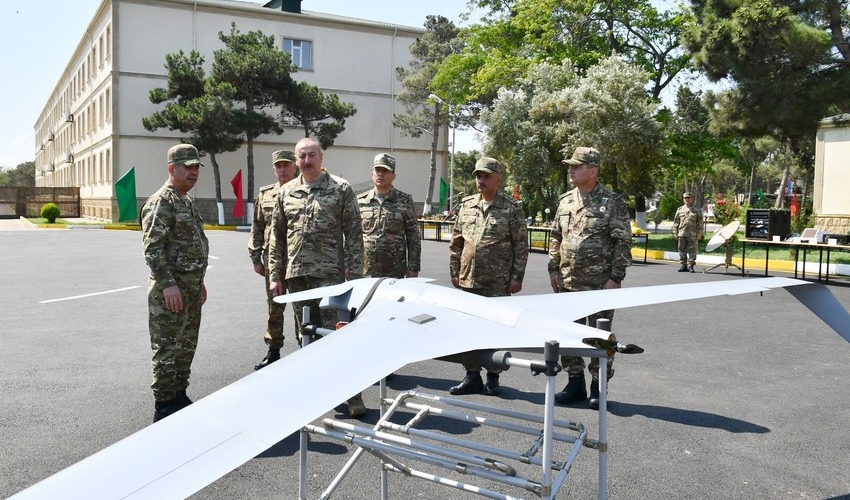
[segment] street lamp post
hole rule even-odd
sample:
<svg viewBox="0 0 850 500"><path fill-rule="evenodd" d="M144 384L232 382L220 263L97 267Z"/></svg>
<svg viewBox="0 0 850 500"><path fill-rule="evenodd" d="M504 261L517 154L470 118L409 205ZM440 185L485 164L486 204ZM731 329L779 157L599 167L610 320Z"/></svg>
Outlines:
<svg viewBox="0 0 850 500"><path fill-rule="evenodd" d="M456 125L452 119L452 103L446 103L437 95L432 93L427 97L441 104L447 104L447 111L449 118L449 123L452 129L452 132L449 173L450 177L449 190L448 209L450 213L453 211L454 184L453 177L455 155L456 133Z"/></svg>

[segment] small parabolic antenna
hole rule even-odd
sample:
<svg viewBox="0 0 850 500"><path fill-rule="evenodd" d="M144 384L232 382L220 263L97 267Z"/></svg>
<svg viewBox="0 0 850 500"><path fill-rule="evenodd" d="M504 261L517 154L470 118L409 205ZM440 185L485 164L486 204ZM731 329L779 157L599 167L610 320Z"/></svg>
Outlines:
<svg viewBox="0 0 850 500"><path fill-rule="evenodd" d="M741 270L738 266L732 263L732 258L734 251L734 247L730 241L740 227L740 223L737 219L723 227L712 236L705 248L706 252L711 252L725 245L726 249L725 259L723 263L717 264L702 272L707 272L721 266L725 266L725 272L730 267L734 267Z"/></svg>

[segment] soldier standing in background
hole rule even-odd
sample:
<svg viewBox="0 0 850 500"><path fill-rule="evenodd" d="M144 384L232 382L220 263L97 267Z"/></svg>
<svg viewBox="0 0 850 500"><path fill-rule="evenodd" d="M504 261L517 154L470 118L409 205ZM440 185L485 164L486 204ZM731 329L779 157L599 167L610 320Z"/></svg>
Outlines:
<svg viewBox="0 0 850 500"><path fill-rule="evenodd" d="M351 185L345 179L332 175L322 167L323 153L318 142L311 138L303 138L296 144L295 155L301 174L281 188L275 204L269 248L270 289L275 297L284 293L286 288L291 293L341 283L348 279L360 278L363 274L363 238L357 200ZM304 306L311 307L311 322L325 328L333 329L337 321L337 311L319 309L319 299L294 303L296 318L300 321ZM359 393L347 401L349 417L363 416L367 410ZM296 333L300 340L300 327Z"/></svg>
<svg viewBox="0 0 850 500"><path fill-rule="evenodd" d="M197 347L202 307L207 297L204 279L208 262L209 246L203 228L203 221L193 199L187 195L197 182L201 164L197 149L189 144L179 144L169 149L167 155L169 177L165 184L145 202L140 213L144 256L150 271L148 287L149 325L152 352L152 388L155 399L154 423L193 403L185 393L189 383L191 364Z"/></svg>
<svg viewBox="0 0 850 500"><path fill-rule="evenodd" d="M450 274L453 286L469 292L488 297L505 296L521 291L528 255L528 246L525 216L520 205L500 192L503 168L497 160L485 157L478 160L474 171L479 194L466 197L462 200L454 226L450 243ZM457 395L480 393L487 395L496 395L501 392L498 372L486 372L487 383L483 383L480 373L481 366L465 366L466 375L461 383L448 389L450 394Z"/></svg>
<svg viewBox="0 0 850 500"><path fill-rule="evenodd" d="M569 178L575 188L562 195L551 227L548 271L553 292L565 292L620 288L627 268L631 263L631 231L627 205L620 195L605 188L598 182L600 155L596 148L578 147L570 159L561 162L569 167ZM584 372L585 364L582 357L562 356L561 363L568 376L568 385L554 396L557 403L566 404L587 400L587 393ZM592 379L588 406L598 410L599 401L598 358L593 358L588 366ZM612 319L614 310L607 310L576 321L595 328L597 318ZM607 358L607 379L613 376L613 355Z"/></svg>
<svg viewBox="0 0 850 500"><path fill-rule="evenodd" d="M364 275L370 277L391 277L396 278L417 277L420 269L421 241L412 196L393 187L395 176L396 161L392 155L381 153L374 157L372 175L373 189L359 195L357 199L362 223L364 248Z"/></svg>
<svg viewBox="0 0 850 500"><path fill-rule="evenodd" d="M677 242L681 266L678 271L695 273L694 268L697 252L698 243L702 235L703 223L703 215L702 210L694 206L694 202L693 195L686 191L683 195L684 204L678 208L674 216L672 230L674 241Z"/></svg>
<svg viewBox="0 0 850 500"><path fill-rule="evenodd" d="M274 302L274 296L269 287L269 278L268 253L273 211L275 206L276 196L282 186L294 178L297 170L294 153L287 150L279 150L272 153L273 170L278 182L260 188L255 204L248 248L255 272L264 278L268 307L267 329L264 338L268 351L266 357L253 368L258 370L280 359L280 351L284 344L284 315L286 304Z"/></svg>

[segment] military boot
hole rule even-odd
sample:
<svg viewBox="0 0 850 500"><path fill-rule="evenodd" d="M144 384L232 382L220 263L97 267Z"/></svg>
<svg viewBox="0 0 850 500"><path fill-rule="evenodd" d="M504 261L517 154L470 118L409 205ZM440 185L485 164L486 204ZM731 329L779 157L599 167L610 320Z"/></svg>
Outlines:
<svg viewBox="0 0 850 500"><path fill-rule="evenodd" d="M153 422L156 422L180 410L181 408L176 398L171 400L163 401L155 401L155 411L153 419Z"/></svg>
<svg viewBox="0 0 850 500"><path fill-rule="evenodd" d="M359 393L347 401L348 409L348 414L350 418L356 418L364 415L367 413L367 409L362 399L361 393Z"/></svg>
<svg viewBox="0 0 850 500"><path fill-rule="evenodd" d="M280 348L270 348L265 358L258 364L254 365L254 370L259 370L280 359Z"/></svg>
<svg viewBox="0 0 850 500"><path fill-rule="evenodd" d="M193 402L187 395L186 390L177 391L175 400L180 409L184 408L192 404Z"/></svg>
<svg viewBox="0 0 850 500"><path fill-rule="evenodd" d="M499 374L495 373L487 372L486 377L486 383L483 388L483 394L490 396L495 396L499 394L501 390L499 383Z"/></svg>
<svg viewBox="0 0 850 500"><path fill-rule="evenodd" d="M691 273L695 273L694 266L692 263L688 268L689 272Z"/></svg>
<svg viewBox="0 0 850 500"><path fill-rule="evenodd" d="M479 371L468 371L466 377L457 385L450 388L449 393L453 395L457 395L480 394L483 390L485 388Z"/></svg>
<svg viewBox="0 0 850 500"><path fill-rule="evenodd" d="M587 396L586 384L583 372L580 376L569 376L568 383L562 391L554 395L555 401L560 404L570 404L585 400Z"/></svg>
<svg viewBox="0 0 850 500"><path fill-rule="evenodd" d="M686 264L682 264L680 268L679 267L678 272L688 272L688 268Z"/></svg>
<svg viewBox="0 0 850 500"><path fill-rule="evenodd" d="M600 395L599 384L599 380L593 379L590 386L590 395L588 403L588 406L590 409L599 410L599 401Z"/></svg>

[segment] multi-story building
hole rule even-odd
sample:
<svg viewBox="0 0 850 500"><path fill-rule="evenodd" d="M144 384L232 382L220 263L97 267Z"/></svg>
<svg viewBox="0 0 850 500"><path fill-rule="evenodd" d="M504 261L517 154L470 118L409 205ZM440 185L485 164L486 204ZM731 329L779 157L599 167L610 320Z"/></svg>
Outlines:
<svg viewBox="0 0 850 500"><path fill-rule="evenodd" d="M407 66L411 57L408 47L423 33L422 29L300 10L300 0L273 0L265 5L231 0L103 0L83 35L35 125L36 186L80 187L82 216L98 220L115 221L118 215L113 183L134 166L139 203L159 188L167 177L165 153L170 146L185 139L187 134L162 130L151 133L142 126L142 118L164 108L149 101L149 90L166 85L165 55L169 53L197 51L202 54L208 71L215 51L224 48L218 32L229 33L232 22L240 32L259 31L274 37L281 50L289 52L300 69L293 76L355 105L357 113L346 121L346 129L325 153L325 166L333 173L349 180L354 186L368 186L372 159L377 152L391 152L398 159L397 187L414 195L420 206L425 200L429 171L431 137L407 138L392 124L393 114L405 112L394 96L402 89L394 68ZM274 182L270 159L273 150L293 147L304 131L294 125L282 134L258 137L254 149L255 180L254 195L262 185ZM244 145L239 151L216 155L221 170L222 192L229 223L240 223L229 218L235 198L228 181L241 169L246 177L247 154ZM208 164L192 194L203 208L205 220L217 222L213 171ZM446 140L441 140L437 177L446 177Z"/></svg>

